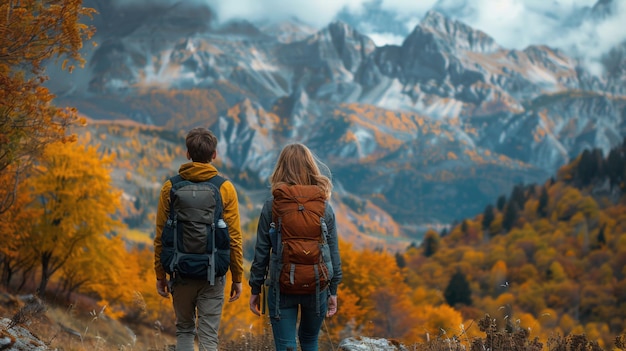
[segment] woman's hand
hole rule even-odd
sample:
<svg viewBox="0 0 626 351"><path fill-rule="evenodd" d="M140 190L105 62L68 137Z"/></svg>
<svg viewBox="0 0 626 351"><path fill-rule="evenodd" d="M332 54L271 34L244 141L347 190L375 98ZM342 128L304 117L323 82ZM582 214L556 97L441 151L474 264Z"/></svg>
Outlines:
<svg viewBox="0 0 626 351"><path fill-rule="evenodd" d="M328 299L328 306L326 316L328 317L332 317L337 311L337 295L330 295Z"/></svg>
<svg viewBox="0 0 626 351"><path fill-rule="evenodd" d="M252 312L253 313L258 316L261 314L259 309L260 307L260 297L257 293L257 295L252 294L250 297L249 307Z"/></svg>

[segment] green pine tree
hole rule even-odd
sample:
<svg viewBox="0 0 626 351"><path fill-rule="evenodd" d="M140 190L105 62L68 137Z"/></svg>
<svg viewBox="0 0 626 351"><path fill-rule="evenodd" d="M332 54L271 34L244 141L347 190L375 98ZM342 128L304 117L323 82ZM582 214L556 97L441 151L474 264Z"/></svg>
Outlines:
<svg viewBox="0 0 626 351"><path fill-rule="evenodd" d="M453 307L459 304L470 306L472 305L471 291L470 287L465 275L459 270L451 277L451 278L449 283L444 292L444 296L448 305Z"/></svg>

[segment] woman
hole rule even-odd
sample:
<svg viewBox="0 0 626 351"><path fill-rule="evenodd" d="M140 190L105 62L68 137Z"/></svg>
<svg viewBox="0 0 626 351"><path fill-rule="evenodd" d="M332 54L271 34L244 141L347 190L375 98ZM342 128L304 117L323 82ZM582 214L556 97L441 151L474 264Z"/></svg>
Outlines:
<svg viewBox="0 0 626 351"><path fill-rule="evenodd" d="M274 170L269 179L273 196L265 202L259 219L254 259L251 268L249 283L251 287L250 308L253 313L260 316L260 292L269 271L269 282L267 298L276 351L297 350L296 333L302 351L314 351L318 349L318 337L324 318L333 316L337 310L337 288L342 278L342 275L334 213L329 203L332 187L331 179L320 172L314 156L306 146L297 143L288 145L281 152ZM315 283L300 283L300 264L288 262L290 255L284 254L283 250L289 250L289 240L301 240L305 233L316 233L311 247L301 251L315 257ZM293 211L282 210L290 206L295 206ZM300 323L297 328L298 313L300 313ZM298 235L291 235L289 231L295 231Z"/></svg>

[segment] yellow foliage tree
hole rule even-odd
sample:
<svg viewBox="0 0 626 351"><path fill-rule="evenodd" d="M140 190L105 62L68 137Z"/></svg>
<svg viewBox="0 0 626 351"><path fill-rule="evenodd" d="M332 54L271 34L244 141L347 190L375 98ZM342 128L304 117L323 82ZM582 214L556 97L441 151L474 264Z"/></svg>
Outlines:
<svg viewBox="0 0 626 351"><path fill-rule="evenodd" d="M121 193L111 186L110 170L106 167L112 162L111 157L99 154L95 147L69 143L56 142L48 145L44 151L42 159L35 169L33 176L26 182L35 199L32 208L41 211L42 215L33 219L33 227L30 234L31 244L21 249L32 254L40 264L41 274L39 293L44 294L51 276L67 263L78 250L87 247L99 237L108 234L122 224L111 217L119 207Z"/></svg>
<svg viewBox="0 0 626 351"><path fill-rule="evenodd" d="M157 293L155 285L156 276L155 276L153 263L154 255L150 247L134 247L129 250L128 257L137 267L137 272L134 277L127 277L126 284L129 284L133 290L134 296L133 304L126 309L126 319L134 321L138 323L152 323L156 328L173 330L174 326L175 318L171 300L164 298Z"/></svg>
<svg viewBox="0 0 626 351"><path fill-rule="evenodd" d="M61 281L68 295L73 292L80 292L99 298L101 306L107 306L108 316L115 318L121 317L133 311L136 300L136 293L145 277L140 275L139 265L137 261L137 256L128 252L124 240L118 236L98 235L85 241L83 245L71 253L66 264L61 267Z"/></svg>
<svg viewBox="0 0 626 351"><path fill-rule="evenodd" d="M492 266L490 274L490 286L493 291L501 291L505 289L508 284L507 283L508 270L506 262L502 260L499 260Z"/></svg>

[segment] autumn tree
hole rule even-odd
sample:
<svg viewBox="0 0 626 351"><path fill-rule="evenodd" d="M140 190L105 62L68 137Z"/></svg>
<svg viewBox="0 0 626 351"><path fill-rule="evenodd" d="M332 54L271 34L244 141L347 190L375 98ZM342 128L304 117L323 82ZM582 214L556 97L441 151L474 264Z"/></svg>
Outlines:
<svg viewBox="0 0 626 351"><path fill-rule="evenodd" d="M18 285L23 285L26 277L34 268L33 260L20 254L19 248L28 245L30 240L28 233L28 229L31 224L31 218L35 218L39 215L38 211L26 207L32 200L31 194L26 191L16 191L12 172L0 173L0 184L11 184L11 187L0 187L0 198L4 199L7 193L15 194L13 201L14 205L9 208L5 211L0 213L0 249L0 269L3 286L9 287L14 279L20 274L23 282Z"/></svg>
<svg viewBox="0 0 626 351"><path fill-rule="evenodd" d="M61 286L67 294L67 298L69 302L72 293L82 293L99 298L102 305L109 306L109 315L114 314L123 315L122 308L130 306L133 302L135 291L145 277L140 275L139 265L135 261L136 256L128 252L125 241L117 235L95 235L71 252L66 263L60 269L60 280Z"/></svg>
<svg viewBox="0 0 626 351"><path fill-rule="evenodd" d="M63 68L71 71L76 65L83 66L84 60L79 53L84 41L92 36L94 29L80 22L93 14L93 9L84 8L81 0L8 0L0 3L0 174L10 172L15 175L9 184L14 187L32 157L38 155L47 144L58 140L71 139L66 133L67 127L78 120L75 109L69 108L58 108L52 105L53 96L43 84L47 79L45 75L45 65L51 59L61 59ZM15 201L15 192L7 192L0 200L0 212L6 211Z"/></svg>
<svg viewBox="0 0 626 351"><path fill-rule="evenodd" d="M360 301L358 315L342 315L337 317L340 326L348 325L350 320L355 319L356 325L367 325L368 320L373 321L373 325L367 326L376 331L397 332L393 319L385 313L390 311L394 302L388 295L383 296L388 287L395 287L391 293L399 298L406 296L407 288L403 282L400 269L396 265L393 257L388 253L365 250L361 252L354 251L349 244L340 241L340 251L342 255L342 268L344 276L342 285L356 295ZM402 312L408 312L405 307Z"/></svg>
<svg viewBox="0 0 626 351"><path fill-rule="evenodd" d="M121 194L112 187L109 166L112 157L99 154L94 146L85 146L75 143L56 142L47 146L39 163L34 170L34 174L27 182L36 200L31 206L35 209L41 211L41 215L32 219L33 227L30 234L31 244L23 249L29 251L39 261L41 272L41 279L38 293L44 294L51 276L61 268L80 250L101 236L109 233L121 224L111 217L119 207Z"/></svg>

